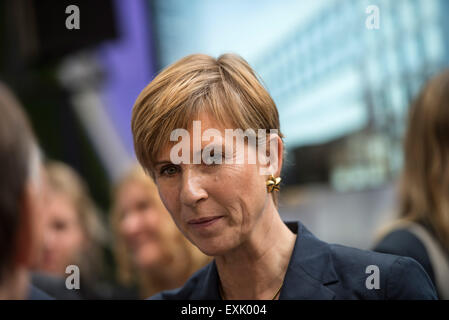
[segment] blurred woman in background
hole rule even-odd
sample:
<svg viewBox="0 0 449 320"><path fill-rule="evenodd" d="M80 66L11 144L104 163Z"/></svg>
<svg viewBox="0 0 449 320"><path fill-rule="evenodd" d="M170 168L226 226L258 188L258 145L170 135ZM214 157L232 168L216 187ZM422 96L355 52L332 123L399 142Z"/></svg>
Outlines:
<svg viewBox="0 0 449 320"><path fill-rule="evenodd" d="M160 291L179 287L197 270L207 264L211 260L189 242L177 228L161 201L156 186L150 177L146 175L141 167L136 165L123 177L114 190L114 204L111 219L112 228L115 235L115 251L118 267L118 278L122 285L131 286L138 286L141 297L146 298Z"/></svg>
<svg viewBox="0 0 449 320"><path fill-rule="evenodd" d="M60 162L49 162L46 166L46 180L47 184L46 197L47 207L45 221L44 244L42 258L39 262L36 269L39 273L35 275L33 282L47 292L52 294L56 298L69 298L64 283L58 286L56 279L67 278L66 269L69 265L78 265L80 272L81 289L82 298L101 298L103 293L95 294L92 290L96 279L102 272L102 262L103 254L101 245L106 241L105 230L101 222L96 208L90 197L87 187L82 179L72 168ZM54 276L53 278L47 276Z"/></svg>
<svg viewBox="0 0 449 320"><path fill-rule="evenodd" d="M381 252L411 257L418 261L424 268L437 288L440 298L449 299L449 70L446 70L429 81L417 98L410 110L408 128L406 132L404 144L404 165L402 177L400 184L399 219L382 232L383 237L378 243L374 250Z"/></svg>

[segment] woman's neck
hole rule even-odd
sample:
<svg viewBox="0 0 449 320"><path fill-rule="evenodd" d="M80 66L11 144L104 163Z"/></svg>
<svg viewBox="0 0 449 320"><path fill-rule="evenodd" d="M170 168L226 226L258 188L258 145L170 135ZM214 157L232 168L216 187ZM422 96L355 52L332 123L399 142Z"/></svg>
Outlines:
<svg viewBox="0 0 449 320"><path fill-rule="evenodd" d="M259 224L254 227L248 240L240 246L225 255L216 257L216 263L222 287L222 293L225 299L272 299L282 284L284 279L294 246L296 236L288 228L281 219L275 207L271 206L270 211L264 213L264 219Z"/></svg>

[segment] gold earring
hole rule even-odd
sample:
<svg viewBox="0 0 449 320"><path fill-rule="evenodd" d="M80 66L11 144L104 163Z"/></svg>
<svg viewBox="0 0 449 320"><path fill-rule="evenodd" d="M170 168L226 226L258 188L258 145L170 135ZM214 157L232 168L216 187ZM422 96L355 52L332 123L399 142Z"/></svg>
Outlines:
<svg viewBox="0 0 449 320"><path fill-rule="evenodd" d="M271 175L266 182L267 190L270 193L274 190L280 191L280 187L281 177L274 178L274 177L275 176Z"/></svg>

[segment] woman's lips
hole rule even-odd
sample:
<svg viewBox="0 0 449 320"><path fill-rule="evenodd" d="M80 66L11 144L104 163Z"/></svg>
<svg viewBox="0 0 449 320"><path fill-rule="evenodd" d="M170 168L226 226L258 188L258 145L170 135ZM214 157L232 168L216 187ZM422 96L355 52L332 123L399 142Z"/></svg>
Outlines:
<svg viewBox="0 0 449 320"><path fill-rule="evenodd" d="M206 217L197 219L193 219L188 221L188 224L195 227L205 227L209 226L213 224L222 218L224 217L222 216L215 216L213 217Z"/></svg>

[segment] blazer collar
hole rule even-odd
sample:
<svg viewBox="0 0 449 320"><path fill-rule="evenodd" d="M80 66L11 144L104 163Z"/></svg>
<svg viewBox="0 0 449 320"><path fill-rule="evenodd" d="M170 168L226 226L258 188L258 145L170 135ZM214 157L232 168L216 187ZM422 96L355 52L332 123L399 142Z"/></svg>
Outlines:
<svg viewBox="0 0 449 320"><path fill-rule="evenodd" d="M334 299L336 294L325 285L338 282L338 278L334 269L328 244L318 239L303 225L299 222L288 222L286 224L297 236L292 254L285 277L283 286L280 293L280 300L289 299L293 300L300 299ZM203 299L220 300L218 271L214 260L205 269L205 276L198 278L197 286L192 295L192 299Z"/></svg>
<svg viewBox="0 0 449 320"><path fill-rule="evenodd" d="M195 287L195 289L192 293L191 300L221 300L219 289L219 278L217 269L215 259L204 268L205 275L197 278L198 283Z"/></svg>
<svg viewBox="0 0 449 320"><path fill-rule="evenodd" d="M280 299L334 299L336 294L325 285L338 282L338 279L332 261L329 245L315 237L306 227L299 222L291 222L286 224L297 236L293 251L285 277L283 286L280 293Z"/></svg>

